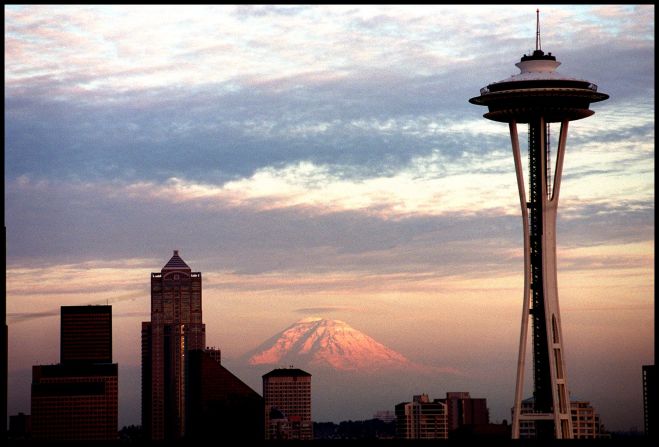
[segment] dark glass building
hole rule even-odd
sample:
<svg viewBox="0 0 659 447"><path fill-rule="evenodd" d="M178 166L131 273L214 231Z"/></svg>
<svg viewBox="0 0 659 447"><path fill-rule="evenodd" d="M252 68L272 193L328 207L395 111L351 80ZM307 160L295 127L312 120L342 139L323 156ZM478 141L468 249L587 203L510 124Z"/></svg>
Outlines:
<svg viewBox="0 0 659 447"><path fill-rule="evenodd" d="M53 365L34 365L32 374L31 401L32 438L36 440L61 441L104 441L117 439L118 411L118 365L112 362L112 321L111 306L62 306L61 311L61 363Z"/></svg>
<svg viewBox="0 0 659 447"><path fill-rule="evenodd" d="M118 365L109 363L102 364L96 363L84 364L71 364L41 365L33 366L32 394L31 398L32 438L36 440L53 441L104 441L117 439L118 411Z"/></svg>
<svg viewBox="0 0 659 447"><path fill-rule="evenodd" d="M449 433L467 426L481 426L489 424L489 412L486 399L482 398L471 398L469 392L447 392L446 399L448 414L448 427Z"/></svg>
<svg viewBox="0 0 659 447"><path fill-rule="evenodd" d="M104 363L112 363L112 311L111 306L61 306L61 315L60 363L81 362Z"/></svg>
<svg viewBox="0 0 659 447"><path fill-rule="evenodd" d="M657 438L657 399L656 376L656 370L655 365L642 365L643 387L644 424L645 435L652 439Z"/></svg>

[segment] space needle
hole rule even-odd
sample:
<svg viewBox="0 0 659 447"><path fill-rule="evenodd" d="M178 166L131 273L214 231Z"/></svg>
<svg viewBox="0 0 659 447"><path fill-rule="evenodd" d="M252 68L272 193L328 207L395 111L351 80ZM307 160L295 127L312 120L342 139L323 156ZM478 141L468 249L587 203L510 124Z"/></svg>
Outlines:
<svg viewBox="0 0 659 447"><path fill-rule="evenodd" d="M558 203L568 126L568 122L589 117L594 113L589 107L591 103L605 100L610 96L597 91L597 86L591 82L565 76L555 71L560 64L553 55L542 51L540 37L539 11L536 11L536 46L532 54L523 56L517 66L521 72L501 81L492 83L481 89L480 96L469 99L470 103L489 107L484 118L509 124L523 223L524 247L524 278L523 307L513 415L512 438L519 439L521 422L534 425L537 438L572 439L573 433L557 288L556 225ZM533 366L533 411L522 411L528 331L529 324L532 328ZM517 127L518 123L528 124L528 172L529 178L528 197L525 188ZM561 123L556 146L550 144L550 123Z"/></svg>

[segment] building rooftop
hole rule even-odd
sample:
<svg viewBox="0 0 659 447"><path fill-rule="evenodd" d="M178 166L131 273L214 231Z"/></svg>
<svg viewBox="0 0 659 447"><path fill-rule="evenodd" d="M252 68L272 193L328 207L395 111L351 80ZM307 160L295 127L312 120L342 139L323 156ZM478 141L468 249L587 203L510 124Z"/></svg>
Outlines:
<svg viewBox="0 0 659 447"><path fill-rule="evenodd" d="M178 250L173 250L173 255L171 258L163 268L162 270L191 270L189 266L183 260L179 255Z"/></svg>
<svg viewBox="0 0 659 447"><path fill-rule="evenodd" d="M57 364L45 365L33 365L33 378L59 378L74 377L79 378L105 376L116 376L118 373L118 363L82 363Z"/></svg>
<svg viewBox="0 0 659 447"><path fill-rule="evenodd" d="M61 306L61 313L66 315L73 314L112 314L112 305L83 305L81 306Z"/></svg>
<svg viewBox="0 0 659 447"><path fill-rule="evenodd" d="M311 374L297 368L278 368L280 369L275 369L266 374L262 376L263 378L276 377L310 377Z"/></svg>

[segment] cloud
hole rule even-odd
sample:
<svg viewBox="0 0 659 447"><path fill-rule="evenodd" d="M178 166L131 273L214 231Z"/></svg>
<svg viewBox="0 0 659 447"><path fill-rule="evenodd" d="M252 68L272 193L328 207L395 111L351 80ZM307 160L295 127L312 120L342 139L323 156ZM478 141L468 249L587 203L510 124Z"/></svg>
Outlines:
<svg viewBox="0 0 659 447"><path fill-rule="evenodd" d="M98 7L8 7L8 67L6 83L6 174L107 180L116 179L162 182L174 177L208 184L249 177L258 171L309 162L346 175L370 176L394 173L414 160L440 151L442 156L455 158L464 153L486 154L508 148L505 130L480 118L482 111L466 102L484 84L510 75L516 57L506 66L497 54L509 54L513 41L491 43L516 33L532 35L534 20L520 21L525 11L478 8L335 7L257 8ZM576 39L559 55L567 72L594 80L612 99L598 108L597 121L572 137L570 142L628 141L639 129L647 134L654 123L632 124L633 119L652 115L653 104L642 100L653 87L653 66L636 63L652 60L653 46L642 33L610 36L606 27L593 18L591 26L605 33L597 47ZM587 15L564 8L547 11L548 34L561 49L560 23ZM626 8L618 11L630 23L647 24L647 14ZM471 28L475 35L461 32L465 24L489 12L488 25ZM497 26L512 22L520 24L502 34ZM484 37L488 36L489 57L481 57ZM271 14L290 14L285 21L272 22ZM614 67L602 66L613 60L628 60ZM54 14L59 18L55 25L45 19ZM247 26L255 32L246 35L242 31ZM615 115L624 109L627 119ZM144 42L154 47L146 52Z"/></svg>
<svg viewBox="0 0 659 447"><path fill-rule="evenodd" d="M92 192L111 198L127 197L137 201L155 201L179 204L191 202L211 208L223 208L244 207L262 211L291 208L299 208L317 214L359 211L385 218L403 218L407 216L439 215L476 210L483 212L509 208L510 198L513 188L509 173L505 173L509 160L501 154L486 160L466 155L454 160L438 152L428 157L420 157L412 160L409 165L386 177L356 178L344 177L341 172L334 172L331 166L321 166L308 162L302 162L277 168L269 167L258 170L251 176L219 184L200 183L179 178L171 178L164 183L142 181L133 183L117 182L98 183L80 182L51 184L46 187L88 194ZM45 182L32 180L24 174L15 181L16 191L45 191ZM478 182L470 181L478 175ZM460 194L468 189L469 195Z"/></svg>
<svg viewBox="0 0 659 447"><path fill-rule="evenodd" d="M328 306L324 307L320 307L300 308L295 310L295 312L305 315L323 315L338 312L349 311L354 309L346 307L338 306Z"/></svg>
<svg viewBox="0 0 659 447"><path fill-rule="evenodd" d="M34 73L44 68L44 61L56 64L57 71L71 73L87 71L90 65L97 67L97 80L106 87L123 89L132 84L133 88L161 86L170 83L196 85L210 78L221 82L234 77L236 72L267 78L274 72L293 74L311 70L362 71L367 67L393 69L401 72L438 73L463 61L473 61L486 45L492 56L509 55L512 47L524 51L533 43L535 19L534 10L521 8L434 6L314 6L198 6L190 8L175 6L118 6L90 7L72 6L56 8L43 6L9 6L6 12L8 72L13 79L19 73ZM615 10L615 20L611 20L613 12L601 7L550 7L543 12L544 42L560 48L565 46L579 51L593 41L615 48L652 43L653 11L648 5ZM147 77L121 74L125 68L139 65L146 68L159 66L164 59L171 69L159 70ZM586 28L592 39L573 38ZM222 51L209 52L217 44ZM272 20L278 16L286 20ZM565 22L579 25L565 26Z"/></svg>

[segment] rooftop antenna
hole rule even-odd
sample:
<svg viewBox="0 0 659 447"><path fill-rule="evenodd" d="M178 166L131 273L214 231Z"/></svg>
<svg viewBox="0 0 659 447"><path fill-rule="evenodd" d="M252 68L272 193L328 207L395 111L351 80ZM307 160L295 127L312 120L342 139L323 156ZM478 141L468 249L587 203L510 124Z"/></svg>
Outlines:
<svg viewBox="0 0 659 447"><path fill-rule="evenodd" d="M540 33L539 14L539 9L536 10L537 17L537 21L536 38L536 51L539 50L541 50Z"/></svg>

